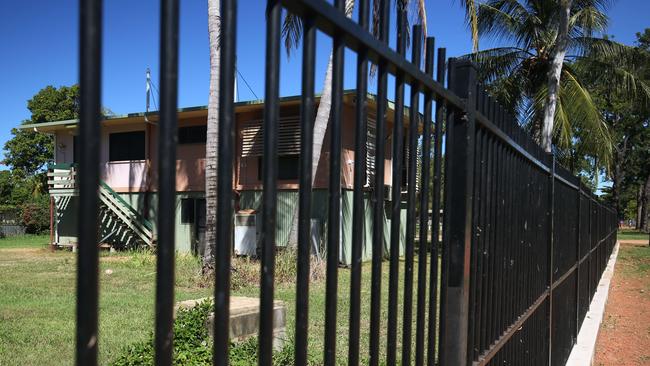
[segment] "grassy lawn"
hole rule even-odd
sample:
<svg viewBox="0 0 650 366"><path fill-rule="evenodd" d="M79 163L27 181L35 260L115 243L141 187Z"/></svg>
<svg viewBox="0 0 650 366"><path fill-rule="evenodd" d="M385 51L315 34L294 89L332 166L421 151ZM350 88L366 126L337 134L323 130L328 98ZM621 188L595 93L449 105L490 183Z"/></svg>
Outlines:
<svg viewBox="0 0 650 366"><path fill-rule="evenodd" d="M50 251L46 244L49 238L45 236L27 236L18 238L0 239L0 331L0 365L49 365L72 364L74 355L75 290L76 266L75 254L68 251ZM100 334L99 338L100 364L108 364L117 357L123 346L148 339L153 329L155 281L155 256L146 252L123 252L111 255L104 251L100 259L101 272L100 283ZM316 361L322 360L325 296L324 271L320 266L310 286L310 353ZM178 301L208 296L212 293L212 284L206 285L200 274L200 262L195 257L180 255L176 265L176 297ZM275 299L284 300L287 307L287 334L292 339L295 313L295 292L294 261L289 255L278 257ZM340 268L339 275L337 333L337 353L341 364L347 364L347 343L349 308L349 269ZM259 293L259 262L237 259L233 263L233 295L258 297ZM370 303L370 262L363 266L362 284L361 363L367 364ZM382 280L382 341L385 341L387 311L388 263L384 263ZM398 341L401 346L402 303L398 311ZM402 299L404 271L402 262L398 298ZM413 275L417 279L417 261ZM385 353L385 343L380 348ZM413 339L416 333L413 324Z"/></svg>
<svg viewBox="0 0 650 366"><path fill-rule="evenodd" d="M649 238L649 234L641 232L642 231L628 229L618 230L617 236L618 240L646 240L646 242Z"/></svg>
<svg viewBox="0 0 650 366"><path fill-rule="evenodd" d="M650 247L643 245L621 245L618 260L625 264L620 266L622 275L644 280L647 288L645 290L650 292L650 281L648 280L650 277Z"/></svg>
<svg viewBox="0 0 650 366"><path fill-rule="evenodd" d="M0 333L0 365L56 365L72 363L74 351L75 291L76 265L75 255L68 251L51 252L47 247L48 236L0 239ZM100 364L105 364L114 357L125 344L146 339L153 328L155 266L154 256L144 253L131 253L127 255L101 256L100 327ZM199 287L198 274L199 262L193 257L180 257L177 263L176 297L180 300L207 296L211 289Z"/></svg>

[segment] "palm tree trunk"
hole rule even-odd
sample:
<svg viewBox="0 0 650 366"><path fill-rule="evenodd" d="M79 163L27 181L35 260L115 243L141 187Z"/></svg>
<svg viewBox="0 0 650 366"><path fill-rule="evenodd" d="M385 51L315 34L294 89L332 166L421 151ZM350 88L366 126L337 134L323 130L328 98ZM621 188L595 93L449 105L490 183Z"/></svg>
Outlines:
<svg viewBox="0 0 650 366"><path fill-rule="evenodd" d="M320 98L314 125L313 153L312 160L312 187L315 180L318 166L320 161L323 144L329 121L332 98L332 77L333 57L331 51L323 84L323 90ZM293 213L291 230L289 237L288 244L291 248L297 246L298 218L298 205L296 205ZM349 19L352 15L352 11L354 6L354 0L346 0L346 15Z"/></svg>
<svg viewBox="0 0 650 366"><path fill-rule="evenodd" d="M220 16L220 0L208 0L208 27L210 51L210 83L208 107L206 148L205 169L206 226L205 241L205 251L203 257L203 271L204 275L209 275L213 273L214 269L214 253L216 238L217 189L218 122L219 77L220 61L219 52Z"/></svg>
<svg viewBox="0 0 650 366"><path fill-rule="evenodd" d="M567 51L569 35L568 36L570 12L572 0L561 0L560 5L558 32L552 56L552 62L549 70L547 83L548 87L548 97L545 105L541 139L542 145L546 152L550 154L552 147L552 142L553 128L558 96L563 63Z"/></svg>

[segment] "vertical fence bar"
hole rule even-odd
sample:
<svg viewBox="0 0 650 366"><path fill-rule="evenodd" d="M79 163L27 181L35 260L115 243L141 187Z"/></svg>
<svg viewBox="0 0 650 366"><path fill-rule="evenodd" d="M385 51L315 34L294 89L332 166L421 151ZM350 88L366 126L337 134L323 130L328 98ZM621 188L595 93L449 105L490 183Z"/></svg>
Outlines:
<svg viewBox="0 0 650 366"><path fill-rule="evenodd" d="M466 99L466 110L462 113L454 113L454 118L447 127L446 154L448 167L445 186L447 190L445 210L446 251L448 255L448 269L444 302L444 311L440 317L444 325L441 330L442 343L440 364L461 365L468 363L468 320L470 247L472 243L472 219L473 199L472 195L474 180L473 172L474 158L476 83L476 68L471 62L456 61L451 66L453 70L450 74L450 89L460 97Z"/></svg>
<svg viewBox="0 0 650 366"><path fill-rule="evenodd" d="M387 79L388 75L386 61L380 59L378 65L378 80L375 146L375 160L374 189L372 193L373 209L372 250L371 291L369 351L369 366L379 366L379 361L381 306L381 291L383 256L384 240L384 210L385 154L387 95ZM385 44L388 42L388 33L390 0L379 0L379 21L380 41Z"/></svg>
<svg viewBox="0 0 650 366"><path fill-rule="evenodd" d="M300 172L298 226L298 249L296 295L295 364L302 365L307 364L308 330L308 316L310 269L311 220L312 170L313 145L314 97L315 53L315 28L313 18L308 17L303 20L303 46L301 112L301 135Z"/></svg>
<svg viewBox="0 0 650 366"><path fill-rule="evenodd" d="M473 360L473 348L476 323L479 318L475 311L479 308L475 304L477 300L481 296L477 296L480 288L477 284L476 278L480 278L480 262L478 257L479 249L484 243L483 235L485 232L482 223L482 211L485 206L486 173L485 170L486 165L487 135L484 130L477 129L475 140L475 162L473 166L468 166L468 169L473 169L475 180L473 185L474 209L473 207L472 226L477 228L477 234L473 239L473 243L470 254L470 271L469 275L470 281L469 287L468 326L468 358ZM484 99L485 94L479 84L476 89L476 109L480 114Z"/></svg>
<svg viewBox="0 0 650 366"><path fill-rule="evenodd" d="M406 233L405 248L404 291L403 316L402 327L402 365L410 365L411 361L412 339L412 323L414 249L416 215L416 179L417 161L420 157L417 154L418 126L419 114L419 92L417 83L411 85L409 122L408 133L408 157L407 180L408 184L407 201ZM417 25L413 27L412 38L413 42L412 47L412 61L419 70L421 61L421 45L422 31L421 26Z"/></svg>
<svg viewBox="0 0 650 366"><path fill-rule="evenodd" d="M420 190L419 235L418 258L418 283L417 306L415 365L420 366L424 365L425 353L426 312L427 308L426 297L427 252L430 250L428 237L429 215L429 205L430 195L429 184L431 179L430 174L432 127L432 120L433 100L431 92L426 92L424 98L423 135L422 133L423 144L421 170ZM432 78L435 53L435 45L433 37L426 38L425 48L426 52L425 57L425 72ZM432 260L437 260L437 258L432 258ZM430 242L435 243L434 239Z"/></svg>
<svg viewBox="0 0 650 366"><path fill-rule="evenodd" d="M178 66L179 0L161 0L160 79L160 113L158 151L159 164L158 169L158 230L156 280L156 304L155 351L156 365L165 366L172 364L173 348L173 318L174 296L175 243L176 168L178 77Z"/></svg>
<svg viewBox="0 0 650 366"><path fill-rule="evenodd" d="M217 215L217 228L215 248L215 301L214 330L215 338L214 342L213 365L228 365L229 326L230 306L230 275L231 269L230 260L232 244L233 206L232 188L233 176L233 161L235 130L234 101L235 64L236 48L236 0L221 0L221 11L220 32L221 36L220 55L218 150ZM261 319L264 313L261 308Z"/></svg>
<svg viewBox="0 0 650 366"><path fill-rule="evenodd" d="M341 203L341 131L344 59L344 45L342 35L333 36L333 43L332 94L332 103L329 128L330 136L330 160L329 171L328 234L327 245L325 319L324 362L325 366L336 365L336 334L338 274L340 235ZM335 6L340 12L345 13L345 0L335 0Z"/></svg>
<svg viewBox="0 0 650 366"><path fill-rule="evenodd" d="M391 196L390 249L388 315L387 340L387 365L396 364L397 338L397 315L399 278L400 230L401 199L403 154L403 128L404 106L404 77L399 70L396 74L395 105L392 143L392 177ZM406 10L403 4L399 3L397 9L397 51L402 57L405 53L407 28Z"/></svg>
<svg viewBox="0 0 650 366"><path fill-rule="evenodd" d="M277 193L277 139L279 115L279 93L280 63L279 56L281 24L281 8L279 0L269 0L267 4L267 34L266 55L264 120L263 124L264 136L263 181L261 246L262 252L260 302L260 328L258 340L259 344L258 362L260 366L270 366L272 362L274 288L276 215Z"/></svg>
<svg viewBox="0 0 650 366"><path fill-rule="evenodd" d="M434 366L436 362L436 346L438 346L439 337L438 326L439 321L438 296L439 268L440 226L441 192L441 180L442 142L443 132L442 128L447 118L444 99L440 97L436 99L436 116L434 138L434 153L432 205L432 240L431 249L429 309L427 354L427 366ZM440 84L445 85L446 61L446 48L439 48L438 53L436 70L437 74L437 80ZM433 39L430 39L431 47L433 49ZM430 70L429 75L432 75L433 70Z"/></svg>
<svg viewBox="0 0 650 366"><path fill-rule="evenodd" d="M555 156L552 154L548 154L548 159L551 168L550 173L548 211L548 218L549 230L547 258L548 264L548 289L549 293L548 298L548 351L548 360L549 366L552 366L553 342L553 292L554 270L554 263L553 259L554 255L554 223L555 173Z"/></svg>
<svg viewBox="0 0 650 366"><path fill-rule="evenodd" d="M77 289L76 318L76 365L97 365L98 335L98 246L98 219L99 153L101 125L101 56L102 34L102 10L103 2L99 0L80 0L80 7L80 116L79 139L80 143L79 190L78 240Z"/></svg>
<svg viewBox="0 0 650 366"><path fill-rule="evenodd" d="M581 188L581 184L578 178L577 188L576 192L577 196L576 240L576 259L575 266L576 264L575 273L575 292L576 296L575 307L575 335L576 340L580 329L580 277L581 255L581 195L582 197Z"/></svg>
<svg viewBox="0 0 650 366"><path fill-rule="evenodd" d="M367 88L368 64L367 53L366 49L360 49L357 56L357 75L355 141L354 185L353 200L352 229L352 240L350 294L348 365L355 366L359 364L359 348L361 305L361 282L362 248L365 244L364 213L364 197L363 186L366 180L367 142ZM364 31L368 30L369 7L368 0L360 0L359 5L359 24Z"/></svg>

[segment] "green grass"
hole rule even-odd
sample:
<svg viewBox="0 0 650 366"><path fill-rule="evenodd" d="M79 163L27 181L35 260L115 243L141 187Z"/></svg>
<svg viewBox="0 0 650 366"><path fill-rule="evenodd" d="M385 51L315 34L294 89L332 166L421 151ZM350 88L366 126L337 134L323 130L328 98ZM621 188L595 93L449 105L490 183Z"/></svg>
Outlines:
<svg viewBox="0 0 650 366"><path fill-rule="evenodd" d="M619 240L648 240L650 235L637 230L633 230L625 229L623 230L619 230L617 234L618 241Z"/></svg>
<svg viewBox="0 0 650 366"><path fill-rule="evenodd" d="M32 235L29 234L21 236L8 237L0 239L0 250L4 249L19 248L32 248L36 249L41 248L41 249L48 248L49 239L49 235Z"/></svg>
<svg viewBox="0 0 650 366"><path fill-rule="evenodd" d="M650 274L650 247L646 245L621 245L618 259L624 265L620 266L624 275L645 278Z"/></svg>
<svg viewBox="0 0 650 366"><path fill-rule="evenodd" d="M76 266L75 254L61 250L53 252L46 247L47 237L30 236L20 238L0 239L0 338L0 365L49 365L72 364L74 356L75 290ZM103 252L100 261L100 309L99 364L107 364L116 359L125 346L148 339L153 329L155 282L155 257L147 252L121 252L113 255ZM316 272L320 274L310 282L309 327L309 352L314 359L322 360L324 325L325 293L324 269L322 263ZM206 285L200 274L200 263L197 258L181 255L176 260L176 297L177 301L208 296L213 292L211 284ZM287 308L287 335L292 343L295 314L295 260L289 255L280 255L277 261L275 298L284 301ZM339 272L337 327L337 358L340 364L347 364L347 345L350 293L350 270L341 268ZM259 262L237 259L232 262L235 269L232 275L234 296L259 296ZM361 301L361 364L368 363L370 299L370 262L363 265ZM386 335L388 277L389 265L384 263L382 275L381 341L385 343ZM398 339L398 359L400 358L404 267L401 261L399 278ZM386 344L382 342L380 360L385 359ZM416 281L418 264L416 260L413 280ZM416 285L414 285L414 320L415 316ZM415 323L413 323L413 343L415 336Z"/></svg>
<svg viewBox="0 0 650 366"><path fill-rule="evenodd" d="M47 241L46 237L25 237L24 246L20 246L20 238L0 239L0 329L0 365L51 365L72 364L74 346L76 260L74 254L63 250L52 252L38 244ZM100 263L101 270L100 283L100 364L105 364L116 356L125 345L146 339L153 328L155 265L155 257L146 253L130 253L126 255L121 254L113 256L102 255ZM177 261L176 284L176 298L181 300L207 296L211 289L199 287L199 263L195 258L184 256Z"/></svg>

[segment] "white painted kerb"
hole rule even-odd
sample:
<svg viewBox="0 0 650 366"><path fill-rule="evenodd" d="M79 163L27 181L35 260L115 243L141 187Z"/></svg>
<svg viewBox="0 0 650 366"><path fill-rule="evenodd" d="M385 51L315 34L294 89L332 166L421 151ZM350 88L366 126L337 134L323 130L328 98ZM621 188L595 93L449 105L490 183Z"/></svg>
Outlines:
<svg viewBox="0 0 650 366"><path fill-rule="evenodd" d="M613 276L615 263L617 258L619 247L619 242L617 242L599 283L597 289L584 320L577 338L577 343L573 348L566 365L569 366L588 366L592 365L595 352L595 348L599 330L603 318L609 291L610 283Z"/></svg>

